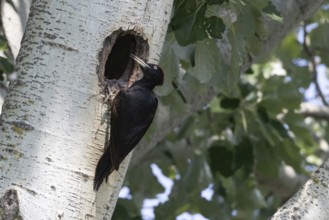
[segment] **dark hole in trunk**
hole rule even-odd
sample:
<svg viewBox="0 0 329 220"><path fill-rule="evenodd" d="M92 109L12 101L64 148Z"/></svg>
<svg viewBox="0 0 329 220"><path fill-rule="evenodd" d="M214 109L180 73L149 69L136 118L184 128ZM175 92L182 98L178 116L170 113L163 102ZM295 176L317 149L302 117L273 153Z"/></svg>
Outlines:
<svg viewBox="0 0 329 220"><path fill-rule="evenodd" d="M114 31L110 36L105 39L103 49L100 54L100 62L98 72L101 81L103 82L107 80L117 80L121 82L128 82L132 75L136 74L136 65L134 61L130 58L130 54L134 54L144 60L147 58L148 54L149 46L147 42L137 31L131 30L124 31L120 29L121 30Z"/></svg>
<svg viewBox="0 0 329 220"><path fill-rule="evenodd" d="M118 79L125 75L126 70L130 68L128 65L130 60L130 56L129 58L130 53L134 53L136 49L136 41L134 36L132 35L126 35L118 38L115 43L109 55L105 65L105 78L108 79Z"/></svg>

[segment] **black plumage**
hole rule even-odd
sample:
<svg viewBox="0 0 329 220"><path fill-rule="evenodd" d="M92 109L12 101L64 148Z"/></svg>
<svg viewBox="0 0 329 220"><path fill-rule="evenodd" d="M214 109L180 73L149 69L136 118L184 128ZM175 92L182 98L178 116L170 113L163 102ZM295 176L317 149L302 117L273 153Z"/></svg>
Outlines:
<svg viewBox="0 0 329 220"><path fill-rule="evenodd" d="M134 148L139 142L146 132L153 120L158 104L157 98L153 92L155 86L163 84L164 76L163 72L160 67L154 64L147 64L139 58L133 55L130 56L142 67L143 77L127 89L121 89L111 104L111 126L109 146L108 146L98 162L96 169L94 181L94 190L98 190L101 184L114 170L118 170L120 165L123 160Z"/></svg>

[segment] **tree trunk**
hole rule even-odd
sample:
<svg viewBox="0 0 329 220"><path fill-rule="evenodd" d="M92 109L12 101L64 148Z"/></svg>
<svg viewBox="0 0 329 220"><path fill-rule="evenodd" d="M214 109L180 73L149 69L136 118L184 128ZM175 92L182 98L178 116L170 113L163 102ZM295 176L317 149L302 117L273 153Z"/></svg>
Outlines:
<svg viewBox="0 0 329 220"><path fill-rule="evenodd" d="M311 177L303 187L301 190L300 190L283 205L274 215L271 219L273 220L300 219L309 220L313 219L320 220L327 220L329 215L329 210L328 206L329 202L329 160L326 160L318 170L313 173Z"/></svg>
<svg viewBox="0 0 329 220"><path fill-rule="evenodd" d="M0 166L1 170L0 199L1 219L15 219L19 216L23 219L110 219L116 203L118 193L122 184L128 164L128 159L121 166L120 171L110 175L109 184L104 183L97 194L92 190L95 166L103 151L108 135L107 107L100 95L102 90L99 85L104 77L110 77L104 67L112 47L120 36L130 36L131 45L129 49L145 57L149 54L151 63L158 60L166 32L173 1L154 0L150 1L114 1L100 0L87 2L74 0L60 1L37 0L33 1L21 48L16 61L17 65L18 78L5 100L0 121ZM129 72L125 77L130 78Z"/></svg>

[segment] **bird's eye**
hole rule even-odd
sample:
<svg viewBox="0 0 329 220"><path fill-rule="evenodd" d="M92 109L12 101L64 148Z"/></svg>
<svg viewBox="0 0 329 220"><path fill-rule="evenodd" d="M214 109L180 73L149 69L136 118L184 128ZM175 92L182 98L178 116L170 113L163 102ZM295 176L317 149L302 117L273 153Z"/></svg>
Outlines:
<svg viewBox="0 0 329 220"><path fill-rule="evenodd" d="M153 66L153 69L157 70L158 69L157 66Z"/></svg>

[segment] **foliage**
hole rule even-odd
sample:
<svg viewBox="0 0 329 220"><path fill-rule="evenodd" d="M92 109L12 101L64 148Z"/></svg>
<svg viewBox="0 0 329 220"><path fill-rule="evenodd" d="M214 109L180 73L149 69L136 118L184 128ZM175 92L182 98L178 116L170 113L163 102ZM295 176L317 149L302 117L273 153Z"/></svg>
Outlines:
<svg viewBox="0 0 329 220"><path fill-rule="evenodd" d="M267 58L240 75L244 62L242 55L246 53L253 57L262 51L260 42L269 35L265 22L282 22L280 15L272 3L264 0L175 0L174 11L161 57L160 64L166 73L165 85L156 92L161 96L161 104L171 107L171 115L178 115L188 111L189 105L196 95L202 93L210 87L218 94L211 102L176 128L150 153L152 157L140 162L138 166L130 169L125 184L130 192L129 198L120 198L113 219L148 219L144 213L146 198L158 198L162 202L154 205L155 219L174 219L183 213L199 213L209 219L266 219L291 195L278 195L262 179L277 183L280 168L283 164L291 166L299 175L307 175L310 169L321 162L321 153L317 146L320 139L325 140L327 136L326 122L318 122L310 119L306 120L297 111L305 98L305 91L313 82L307 64L309 58L303 49L302 41L298 40L301 33L300 29L289 34ZM310 41L314 52L321 60L321 64L328 65L326 51L329 47L328 34L328 7L323 7L308 22L316 25L309 33ZM172 183L172 188L163 201L158 195L164 191L161 181L155 177L150 167L160 167L163 178ZM222 53L219 48L223 41L230 46L231 56ZM204 196L205 189L211 196Z"/></svg>
<svg viewBox="0 0 329 220"><path fill-rule="evenodd" d="M10 74L14 71L13 58L9 50L6 38L2 29L2 26L0 26L0 88L2 84L4 86L9 74Z"/></svg>

